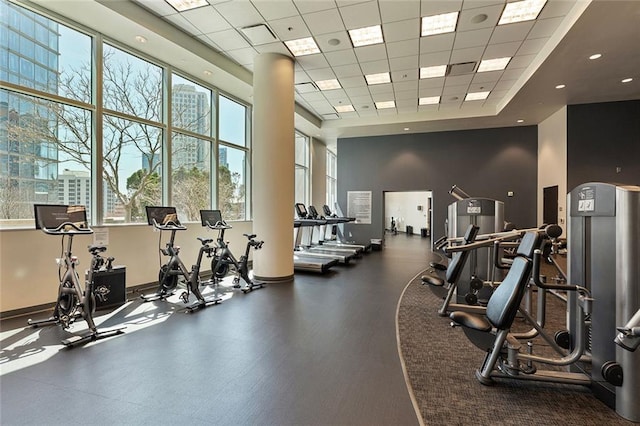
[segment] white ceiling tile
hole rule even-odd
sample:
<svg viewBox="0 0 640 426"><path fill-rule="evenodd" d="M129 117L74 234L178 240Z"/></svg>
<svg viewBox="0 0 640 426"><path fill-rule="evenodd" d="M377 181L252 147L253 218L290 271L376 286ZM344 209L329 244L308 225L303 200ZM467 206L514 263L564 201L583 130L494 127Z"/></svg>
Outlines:
<svg viewBox="0 0 640 426"><path fill-rule="evenodd" d="M423 97L440 96L442 93L442 87L419 87L418 92L418 97Z"/></svg>
<svg viewBox="0 0 640 426"><path fill-rule="evenodd" d="M412 39L417 39L420 35L420 21L417 16L415 19L401 21L389 23L386 22L382 24L384 38L386 43Z"/></svg>
<svg viewBox="0 0 640 426"><path fill-rule="evenodd" d="M331 1L307 0L293 0L295 5L299 11L303 14L329 9L335 7L335 3Z"/></svg>
<svg viewBox="0 0 640 426"><path fill-rule="evenodd" d="M412 80L402 80L398 81L394 80L393 84L394 92L400 91L405 92L414 91L414 97L417 93L418 87L418 79Z"/></svg>
<svg viewBox="0 0 640 426"><path fill-rule="evenodd" d="M494 87L494 90L507 90L507 91L511 89L517 80L506 80L502 78L501 79Z"/></svg>
<svg viewBox="0 0 640 426"><path fill-rule="evenodd" d="M370 96L370 93L368 89L368 86L365 85L364 87L355 87L345 88L345 90L349 96L355 97L360 96Z"/></svg>
<svg viewBox="0 0 640 426"><path fill-rule="evenodd" d="M465 0L463 6L463 10L471 9L484 8L489 6L500 5L504 6L505 0Z"/></svg>
<svg viewBox="0 0 640 426"><path fill-rule="evenodd" d="M368 93L368 89L367 86L366 81L363 76L356 76L354 77L343 77L338 79L341 85L350 95L359 93L360 94L364 93ZM365 90L355 90L351 91L350 89L354 89L355 88L361 88Z"/></svg>
<svg viewBox="0 0 640 426"><path fill-rule="evenodd" d="M392 81L395 83L406 81L417 81L419 78L419 71L417 67L413 67L413 68L396 71L393 71L391 74Z"/></svg>
<svg viewBox="0 0 640 426"><path fill-rule="evenodd" d="M192 24L200 30L200 32L206 34L211 32L215 32L231 28L231 25L224 19L220 13L216 11L212 6L195 9L180 13L185 18Z"/></svg>
<svg viewBox="0 0 640 426"><path fill-rule="evenodd" d="M374 99L379 95L389 94L393 95L393 87L391 83L386 83L384 84L380 84L369 86L369 90L371 94Z"/></svg>
<svg viewBox="0 0 640 426"><path fill-rule="evenodd" d="M475 82L470 85L468 89L468 93L469 92L492 91L494 88L496 84L495 80L494 82L489 82L477 83Z"/></svg>
<svg viewBox="0 0 640 426"><path fill-rule="evenodd" d="M397 100L396 102L396 106L399 110L402 109L406 110L408 109L412 109L417 110L418 100L417 95L412 99L405 99Z"/></svg>
<svg viewBox="0 0 640 426"><path fill-rule="evenodd" d="M337 9L330 9L328 10L322 11L309 14L303 15L303 19L313 34L323 34L341 31L346 31L340 14Z"/></svg>
<svg viewBox="0 0 640 426"><path fill-rule="evenodd" d="M311 79L305 71L300 67L300 68L295 70L294 75L294 79L296 84L313 81Z"/></svg>
<svg viewBox="0 0 640 426"><path fill-rule="evenodd" d="M465 85L461 85L463 86L445 86L443 90L443 94L442 96L446 98L447 97L463 95L467 92L469 86Z"/></svg>
<svg viewBox="0 0 640 426"><path fill-rule="evenodd" d="M461 86L466 85L468 86L471 82L473 80L474 74L469 74L467 75L453 76L449 76L445 78L445 86Z"/></svg>
<svg viewBox="0 0 640 426"><path fill-rule="evenodd" d="M279 39L285 41L309 37L312 35L301 16L294 16L270 21L269 24L270 28L275 32Z"/></svg>
<svg viewBox="0 0 640 426"><path fill-rule="evenodd" d="M299 15L298 10L291 0L252 0L253 5L264 18L264 19L269 20L284 18Z"/></svg>
<svg viewBox="0 0 640 426"><path fill-rule="evenodd" d="M411 69L414 70L417 76L418 64L418 60L419 60L418 56L407 56L400 58L393 58L389 60L390 70L393 71L398 71Z"/></svg>
<svg viewBox="0 0 640 426"><path fill-rule="evenodd" d="M395 98L398 100L416 100L418 95L418 90L417 88L418 84L416 84L416 89L412 90L399 90L395 89L395 84L394 86Z"/></svg>
<svg viewBox="0 0 640 426"><path fill-rule="evenodd" d="M253 47L244 48L240 49L227 51L226 54L231 57L239 63L243 65L248 64L252 64L254 60L258 53Z"/></svg>
<svg viewBox="0 0 640 426"><path fill-rule="evenodd" d="M176 26L185 31L189 34L202 34L202 32L192 24L185 18L180 14L176 13L176 14L166 16L165 19L172 23Z"/></svg>
<svg viewBox="0 0 640 426"><path fill-rule="evenodd" d="M321 68L319 69L314 69L307 71L307 75L314 81L320 81L324 80L335 79L336 77L332 69L330 68Z"/></svg>
<svg viewBox="0 0 640 426"><path fill-rule="evenodd" d="M422 113L422 112L429 113L437 113L437 112L439 109L440 105L436 104L434 105L418 105L418 111Z"/></svg>
<svg viewBox="0 0 640 426"><path fill-rule="evenodd" d="M457 31L464 31L475 30L483 28L493 28L496 26L504 8L504 3L480 8L468 9L462 10L459 17ZM486 20L479 22L474 22L477 18L478 15L485 15L487 16Z"/></svg>
<svg viewBox="0 0 640 426"><path fill-rule="evenodd" d="M354 51L360 63L361 62L368 62L382 60L387 60L387 54L386 49L384 44L377 44L379 45L374 45L354 48Z"/></svg>
<svg viewBox="0 0 640 426"><path fill-rule="evenodd" d="M423 54L444 51L452 49L455 37L455 33L450 33L444 34L423 37L420 38L420 53Z"/></svg>
<svg viewBox="0 0 640 426"><path fill-rule="evenodd" d="M165 1L149 0L133 0L145 8L150 10L156 14L160 16L165 16L175 14L176 10L172 7Z"/></svg>
<svg viewBox="0 0 640 426"><path fill-rule="evenodd" d="M314 36L315 41L322 52L341 51L348 49L353 49L351 42L348 35L346 31L340 31L340 32L317 35Z"/></svg>
<svg viewBox="0 0 640 426"><path fill-rule="evenodd" d="M379 2L380 12L382 18L382 22L390 22L399 21L412 18L418 18L420 15L420 3L417 1L380 0Z"/></svg>
<svg viewBox="0 0 640 426"><path fill-rule="evenodd" d="M581 7L580 3L584 2L577 1L573 1L548 1L543 8L538 17L538 19L544 19L567 15L574 7Z"/></svg>
<svg viewBox="0 0 640 426"><path fill-rule="evenodd" d="M324 54L328 62L332 66L338 66L342 65L355 64L358 62L355 54L352 48L351 50L346 50L330 52L325 52Z"/></svg>
<svg viewBox="0 0 640 426"><path fill-rule="evenodd" d="M483 57L489 58L512 57L516 54L522 43L520 42L513 42L511 43L505 43L497 44L493 45L493 44L488 45L484 53Z"/></svg>
<svg viewBox="0 0 640 426"><path fill-rule="evenodd" d="M517 55L511 59L507 67L507 70L513 69L524 68L528 67L536 57L536 54L531 54L527 55Z"/></svg>
<svg viewBox="0 0 640 426"><path fill-rule="evenodd" d="M482 46L485 46L488 42L493 32L493 28L485 28L483 29L474 30L470 31L458 32L457 31L454 43L454 49L459 49Z"/></svg>
<svg viewBox="0 0 640 426"><path fill-rule="evenodd" d="M229 2L221 3L214 6L219 13L232 25L237 28L262 23L264 20L252 3L244 1L231 1Z"/></svg>
<svg viewBox="0 0 640 426"><path fill-rule="evenodd" d="M316 92L310 92L301 94L299 95L310 103L318 102L321 101L325 101L326 103L326 98L324 94L323 93L319 91L314 91Z"/></svg>
<svg viewBox="0 0 640 426"><path fill-rule="evenodd" d="M434 15L451 12L455 12L460 10L462 6L462 0L421 0L421 6L420 15L421 17Z"/></svg>
<svg viewBox="0 0 640 426"><path fill-rule="evenodd" d="M523 70L521 69L516 69L510 70L508 69L504 71L501 77L501 79L510 80L515 80L520 78L522 74Z"/></svg>
<svg viewBox="0 0 640 426"><path fill-rule="evenodd" d="M342 7L338 7L343 21L347 29L356 29L381 24L380 14L377 1L368 1L370 2L360 3Z"/></svg>
<svg viewBox="0 0 640 426"><path fill-rule="evenodd" d="M387 53L389 58L397 58L401 57L414 56L417 58L419 54L419 42L417 38L411 40L407 40L396 42L386 43Z"/></svg>
<svg viewBox="0 0 640 426"><path fill-rule="evenodd" d="M223 31L212 33L208 33L207 36L223 50L226 51L239 49L244 48L251 47L249 43L234 29L229 29Z"/></svg>
<svg viewBox="0 0 640 426"><path fill-rule="evenodd" d="M362 71L359 65L355 64L351 64L349 65L345 65L341 66L333 67L335 73L338 78L345 77L362 76Z"/></svg>
<svg viewBox="0 0 640 426"><path fill-rule="evenodd" d="M397 109L395 108L383 108L385 109L381 109L377 110L379 116L397 115ZM380 100L383 101L385 100ZM379 102L381 101L376 101Z"/></svg>
<svg viewBox="0 0 640 426"><path fill-rule="evenodd" d="M546 38L536 38L538 39L525 40L520 48L517 53L523 55L532 54L536 54L540 52L549 40Z"/></svg>
<svg viewBox="0 0 640 426"><path fill-rule="evenodd" d="M419 90L426 89L438 88L442 88L444 86L445 78L446 77L438 77L440 78L435 78L423 79L419 80Z"/></svg>
<svg viewBox="0 0 640 426"><path fill-rule="evenodd" d="M263 53L279 53L283 55L292 57L292 55L283 43L279 42L271 43L255 46L254 47L258 52Z"/></svg>
<svg viewBox="0 0 640 426"><path fill-rule="evenodd" d="M219 52L222 52L223 49L222 49L206 35L202 34L201 35L197 35L196 38L197 38L201 41L214 49Z"/></svg>
<svg viewBox="0 0 640 426"><path fill-rule="evenodd" d="M523 22L506 25L497 26L494 30L490 40L490 44L495 44L519 41L523 41L527 36L534 24L533 20L527 22Z"/></svg>
<svg viewBox="0 0 640 426"><path fill-rule="evenodd" d="M314 69L329 68L329 65L324 56L320 52L319 54L315 54L296 57L295 60L307 71Z"/></svg>
<svg viewBox="0 0 640 426"><path fill-rule="evenodd" d="M424 67L442 65L448 64L450 59L450 51L444 51L440 52L426 54L420 54L419 65L420 67Z"/></svg>
<svg viewBox="0 0 640 426"><path fill-rule="evenodd" d="M322 114L332 113L336 111L335 110L331 104L330 106L330 103L326 101L318 101L314 102L310 102L310 106L319 113Z"/></svg>
<svg viewBox="0 0 640 426"><path fill-rule="evenodd" d="M334 89L336 90L332 90L324 91L322 92L329 101L329 102L338 101L342 101L343 103L347 103L348 97L346 93L343 89Z"/></svg>
<svg viewBox="0 0 640 426"><path fill-rule="evenodd" d="M373 104L373 100L371 96L367 90L367 95L355 96L350 96L350 100L351 100L353 105L360 107L363 105L368 105L372 106Z"/></svg>
<svg viewBox="0 0 640 426"><path fill-rule="evenodd" d="M458 108L464 99L465 95L465 93L461 93L463 94L455 94L444 96L441 97L441 102L440 100L441 105L447 105L450 107L454 108Z"/></svg>
<svg viewBox="0 0 640 426"><path fill-rule="evenodd" d="M458 49L453 51L451 55L450 62L451 64L478 61L482 58L482 56L485 51L485 47L483 46L481 47L477 47L462 49Z"/></svg>
<svg viewBox="0 0 640 426"><path fill-rule="evenodd" d="M557 18L541 19L543 20L538 19L535 23L528 37L531 39L545 37L550 37L557 31L559 26L565 18L563 17L555 17Z"/></svg>
<svg viewBox="0 0 640 426"><path fill-rule="evenodd" d="M382 61L362 62L360 63L360 67L362 71L365 75L372 74L387 72L389 71L389 66L388 61L384 60L380 60Z"/></svg>
<svg viewBox="0 0 640 426"><path fill-rule="evenodd" d="M489 72L483 72L474 74L473 83L497 82L505 71L491 71ZM521 72L520 70L515 72Z"/></svg>
<svg viewBox="0 0 640 426"><path fill-rule="evenodd" d="M370 106L366 106L366 109L360 109L359 108L358 113L360 117L377 116L377 112L373 104Z"/></svg>

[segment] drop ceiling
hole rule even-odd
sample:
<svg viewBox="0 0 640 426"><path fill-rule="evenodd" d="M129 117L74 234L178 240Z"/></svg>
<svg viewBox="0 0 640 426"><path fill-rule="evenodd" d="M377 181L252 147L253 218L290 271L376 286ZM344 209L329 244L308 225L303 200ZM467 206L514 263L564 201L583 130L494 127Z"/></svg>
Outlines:
<svg viewBox="0 0 640 426"><path fill-rule="evenodd" d="M321 53L295 57L295 75L297 112L296 126L331 145L340 137L536 124L565 104L640 98L640 1L548 0L536 20L497 26L506 0L209 0L206 6L179 13L163 0L101 0L84 2L85 13L80 12L76 2L37 0L43 5L130 45L136 31L151 40L146 46L134 46L250 102L253 61L261 53L274 52L292 56L283 42L312 36ZM420 17L458 11L456 32L420 37ZM381 24L385 43L353 48L348 35L348 30ZM476 72L480 60L511 57L506 70ZM449 66L449 74L444 77L419 79L419 68L445 64ZM367 85L365 75L390 72L391 83ZM318 90L315 81L338 79L341 89ZM485 100L465 101L468 92L490 92ZM439 104L419 105L419 98L440 96ZM394 108L376 109L376 102L395 101ZM353 105L353 112L337 112L336 107ZM590 62L588 55L602 52L602 58ZM630 84L619 83L624 78L635 78ZM554 89L560 83L567 85L564 89Z"/></svg>

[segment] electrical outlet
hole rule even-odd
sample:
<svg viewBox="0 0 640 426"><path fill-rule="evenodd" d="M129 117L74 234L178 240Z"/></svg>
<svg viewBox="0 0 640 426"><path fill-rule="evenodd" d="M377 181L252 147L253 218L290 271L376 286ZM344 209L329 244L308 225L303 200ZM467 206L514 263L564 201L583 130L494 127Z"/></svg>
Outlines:
<svg viewBox="0 0 640 426"><path fill-rule="evenodd" d="M512 197L514 196L514 192L512 191L508 191L507 194L508 197Z"/></svg>

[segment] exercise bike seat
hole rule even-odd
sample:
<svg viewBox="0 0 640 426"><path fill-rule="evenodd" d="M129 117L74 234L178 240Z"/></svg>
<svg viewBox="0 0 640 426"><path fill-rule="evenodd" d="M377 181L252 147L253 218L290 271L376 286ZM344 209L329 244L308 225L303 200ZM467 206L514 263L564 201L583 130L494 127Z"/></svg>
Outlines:
<svg viewBox="0 0 640 426"><path fill-rule="evenodd" d="M95 245L90 245L88 248L89 252L93 255L106 251L106 246Z"/></svg>
<svg viewBox="0 0 640 426"><path fill-rule="evenodd" d="M250 240L255 238L258 235L256 234L242 234Z"/></svg>
<svg viewBox="0 0 640 426"><path fill-rule="evenodd" d="M198 240L201 241L202 245L206 245L213 242L213 239L209 238L207 238L197 237Z"/></svg>

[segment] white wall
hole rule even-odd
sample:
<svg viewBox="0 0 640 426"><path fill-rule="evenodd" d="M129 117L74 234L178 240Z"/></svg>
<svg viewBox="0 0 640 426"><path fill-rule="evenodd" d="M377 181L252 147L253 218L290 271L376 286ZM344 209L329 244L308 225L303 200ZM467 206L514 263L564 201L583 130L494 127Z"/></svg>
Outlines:
<svg viewBox="0 0 640 426"><path fill-rule="evenodd" d="M385 192L385 228L389 230L392 216L396 219L396 226L400 232L405 232L407 225L413 226L413 234L420 234L421 228L427 228L428 201L432 196L431 191L410 191L406 192ZM422 210L418 210L417 206L422 206Z"/></svg>
<svg viewBox="0 0 640 426"><path fill-rule="evenodd" d="M23 230L0 230L0 312L8 311L55 302L57 296L58 278L58 269L55 260L61 254L61 237L46 235L42 231L33 229ZM157 281L159 268L158 247L159 232L154 232L152 227L144 225L130 225L101 228L108 229L109 244L104 256L112 256L116 258L114 265L126 265L126 286L130 287ZM200 244L196 237L216 238L217 232L204 228L198 223L186 224L188 230L177 232L175 243L181 247L180 257L188 268L195 263ZM244 251L246 238L241 235L252 231L252 222L232 222L233 229L226 231L225 239L230 241L230 248L238 258ZM91 260L86 247L94 242L92 236L77 236L73 242L73 252L80 260L79 270L82 277ZM201 270L210 271L210 260L205 258ZM163 231L163 246L170 233ZM266 241L263 250L268 250L269 245Z"/></svg>
<svg viewBox="0 0 640 426"><path fill-rule="evenodd" d="M541 225L543 218L543 188L558 185L558 222L566 233L566 227L567 161L567 110L566 105L538 125L538 174L537 223Z"/></svg>

